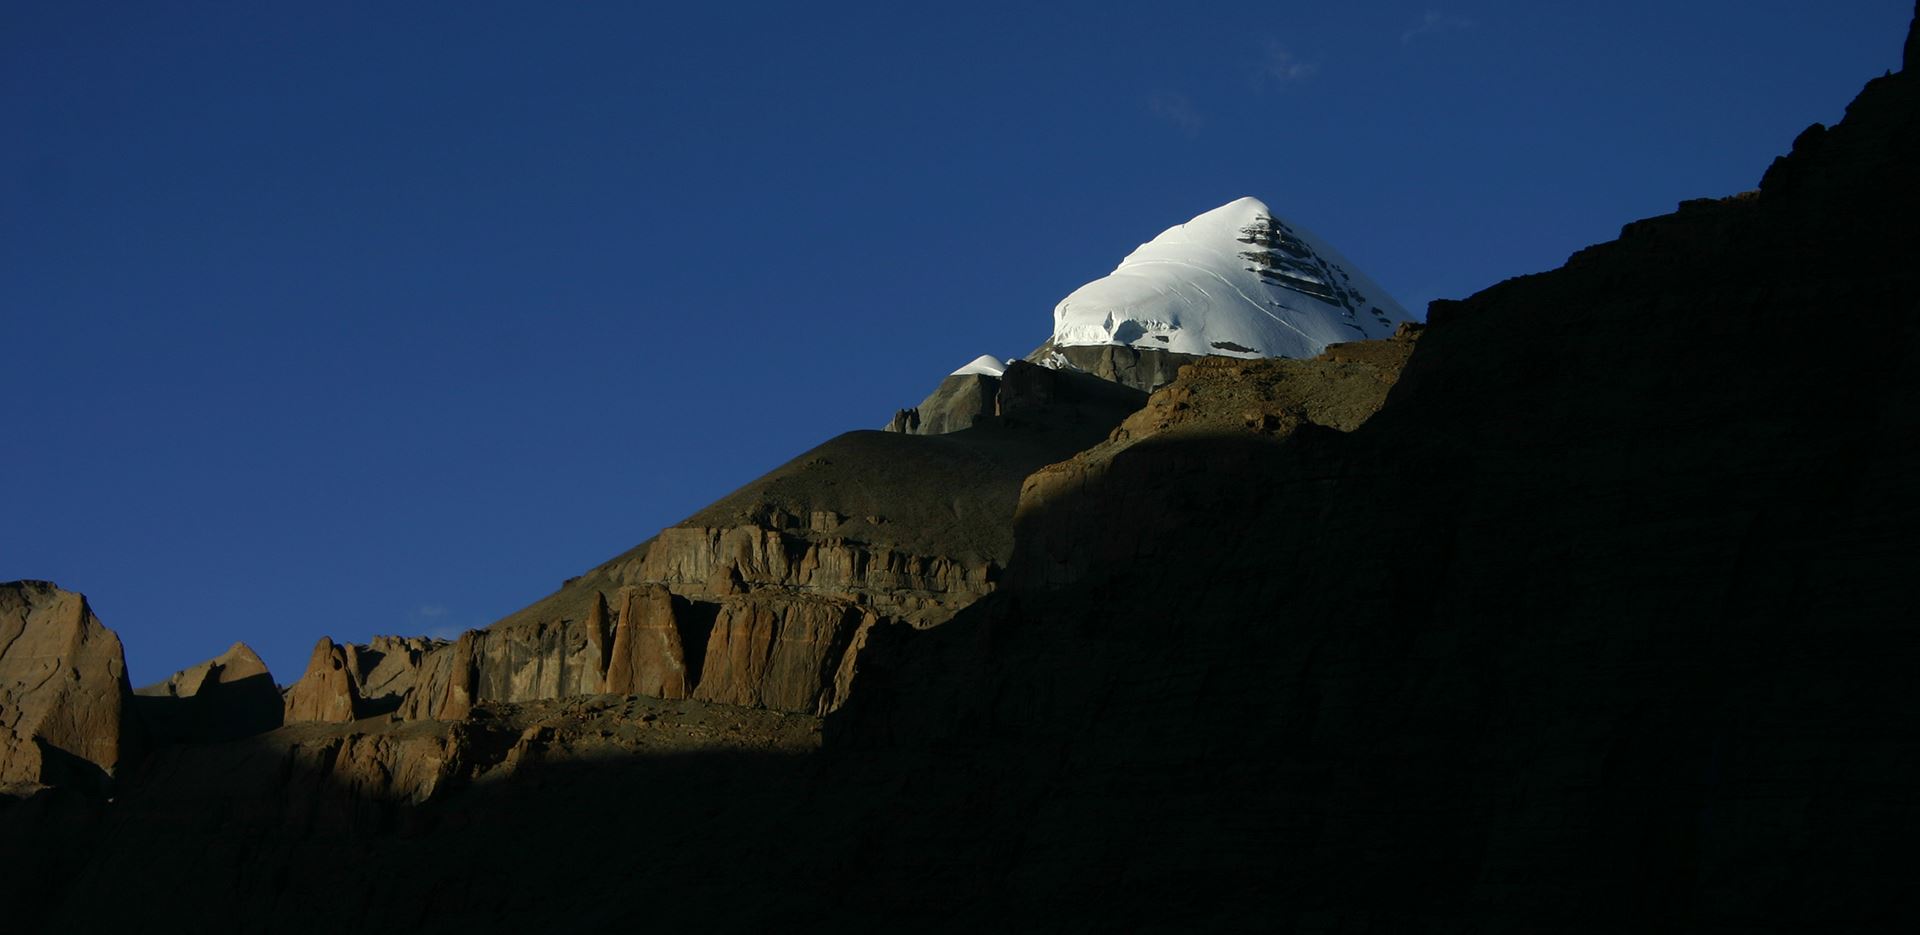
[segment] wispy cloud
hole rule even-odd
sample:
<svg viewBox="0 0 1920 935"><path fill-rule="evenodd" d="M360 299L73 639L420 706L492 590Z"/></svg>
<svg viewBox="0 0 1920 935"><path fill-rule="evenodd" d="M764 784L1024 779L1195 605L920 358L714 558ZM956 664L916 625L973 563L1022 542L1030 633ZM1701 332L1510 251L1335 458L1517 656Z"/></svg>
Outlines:
<svg viewBox="0 0 1920 935"><path fill-rule="evenodd" d="M1205 119L1186 96L1176 92L1161 90L1148 95L1146 105L1149 113L1156 118L1172 125L1189 136L1196 136L1205 123Z"/></svg>
<svg viewBox="0 0 1920 935"><path fill-rule="evenodd" d="M1260 57L1254 67L1256 78L1262 82L1283 85L1294 83L1310 78L1319 72L1318 64L1302 60L1277 39L1269 37L1262 41Z"/></svg>
<svg viewBox="0 0 1920 935"><path fill-rule="evenodd" d="M1401 41L1403 45L1410 45L1423 37L1444 35L1474 29L1475 23L1466 17L1430 9L1424 13L1422 18L1402 32Z"/></svg>
<svg viewBox="0 0 1920 935"><path fill-rule="evenodd" d="M417 633L424 628L427 636L437 639L450 640L457 638L464 628L447 619L449 612L445 605L423 603L410 613L409 618L408 631Z"/></svg>

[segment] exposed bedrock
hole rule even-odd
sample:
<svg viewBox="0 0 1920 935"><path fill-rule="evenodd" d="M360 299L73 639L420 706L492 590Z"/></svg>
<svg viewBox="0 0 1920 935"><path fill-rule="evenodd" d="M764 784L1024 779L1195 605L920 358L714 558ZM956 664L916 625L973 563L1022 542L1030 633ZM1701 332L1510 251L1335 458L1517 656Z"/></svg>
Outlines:
<svg viewBox="0 0 1920 935"><path fill-rule="evenodd" d="M135 744L125 716L132 694L119 637L100 623L83 596L42 581L18 581L0 584L0 793L26 791L39 786L67 785L104 790Z"/></svg>
<svg viewBox="0 0 1920 935"><path fill-rule="evenodd" d="M932 435L944 434L965 429L995 414L996 397L1000 386L1000 377L990 374L966 373L950 375L918 406L898 411L888 426L887 431Z"/></svg>
<svg viewBox="0 0 1920 935"><path fill-rule="evenodd" d="M708 699L813 714L839 705L868 629L882 621L931 628L995 589L1013 548L1013 519L1022 481L1035 470L1097 443L1145 400L1145 394L1083 374L1016 362L995 382L995 413L964 430L929 437L870 431L847 433L814 448L633 549L567 582L553 594L487 628L423 651L398 713L406 718L460 719L477 703L557 698L603 691Z"/></svg>
<svg viewBox="0 0 1920 935"><path fill-rule="evenodd" d="M1045 367L1081 372L1134 389L1149 392L1171 383L1184 365L1208 358L1158 349L1120 345L1094 345L1058 346L1049 340L1026 358Z"/></svg>
<svg viewBox="0 0 1920 935"><path fill-rule="evenodd" d="M1238 436L1260 442L1277 442L1300 432L1355 430L1381 408L1416 345L1421 327L1408 322L1389 340L1336 344L1312 360L1201 358L1183 368L1177 381L1157 391L1106 440L1066 460L1042 468L1025 479L1015 520L1019 559L1008 572L1026 586L1068 585L1098 571L1140 561L1168 560L1166 527L1222 486L1219 479L1248 469L1259 447L1185 446L1180 441ZM1126 506L1119 512L1086 504L1093 491L1108 502ZM1126 468L1115 476L1116 463Z"/></svg>
<svg viewBox="0 0 1920 935"><path fill-rule="evenodd" d="M134 690L133 709L148 736L157 743L225 741L253 735L276 728L283 722L284 701L267 666L248 645L237 642L221 655L181 671L162 682Z"/></svg>
<svg viewBox="0 0 1920 935"><path fill-rule="evenodd" d="M322 637L316 645L304 675L289 687L284 697L284 719L287 723L310 721L332 722L336 723L354 720L362 714L360 696L349 665L348 648L335 644L330 638Z"/></svg>

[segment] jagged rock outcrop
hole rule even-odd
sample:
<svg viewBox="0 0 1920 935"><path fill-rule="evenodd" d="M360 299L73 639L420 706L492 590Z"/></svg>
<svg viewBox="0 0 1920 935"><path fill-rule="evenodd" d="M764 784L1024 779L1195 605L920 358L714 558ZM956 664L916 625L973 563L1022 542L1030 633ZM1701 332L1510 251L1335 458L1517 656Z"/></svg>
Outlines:
<svg viewBox="0 0 1920 935"><path fill-rule="evenodd" d="M1027 423L1056 424L1066 423L1109 424L1140 406L1145 389L1106 373L1082 373L1089 368L1061 364L1069 357L1050 358L1046 365L1017 360L1000 367L997 373L958 373L948 376L920 406L897 412L887 431L911 434L944 435L987 424ZM1064 349L1090 361L1100 355L1140 358L1142 351L1125 347L1088 348ZM1156 352L1152 360L1175 369L1179 363L1200 358Z"/></svg>
<svg viewBox="0 0 1920 935"><path fill-rule="evenodd" d="M516 624L466 632L455 642L438 646L423 655L416 681L399 710L404 718L460 719L479 703L561 698L601 692L608 662L604 622L578 619Z"/></svg>
<svg viewBox="0 0 1920 935"><path fill-rule="evenodd" d="M336 644L329 637L321 637L310 657L309 665L301 678L287 689L284 698L284 720L289 723L311 721L338 723L351 721L362 716L360 695L350 665L346 648Z"/></svg>
<svg viewBox="0 0 1920 935"><path fill-rule="evenodd" d="M1027 360L1052 369L1087 373L1101 379L1145 392L1151 392L1173 381L1181 367L1204 357L1153 348L1122 345L1089 345L1057 346L1049 340L1027 356Z"/></svg>
<svg viewBox="0 0 1920 935"><path fill-rule="evenodd" d="M427 653L448 645L448 641L422 637L375 636L366 644L343 644L347 665L365 714L380 714L398 709L417 680Z"/></svg>
<svg viewBox="0 0 1920 935"><path fill-rule="evenodd" d="M477 703L565 697L604 690L735 699L809 713L838 704L867 622L883 620L919 627L935 626L994 589L1013 545L1012 520L1021 482L1031 471L1097 442L1145 399L1144 394L1091 377L1016 362L994 380L996 414L964 431L918 438L883 432L850 432L808 452L619 557L566 582L557 593L459 642L427 649L399 713L405 718L460 718ZM718 680L699 694L716 650L727 658ZM728 613L729 626L716 635L715 620Z"/></svg>
<svg viewBox="0 0 1920 935"><path fill-rule="evenodd" d="M43 581L17 581L0 584L0 793L38 786L68 785L104 791L135 743L124 718L131 694L121 642L93 613L84 597Z"/></svg>
<svg viewBox="0 0 1920 935"><path fill-rule="evenodd" d="M1404 323L1390 340L1333 345L1312 360L1206 357L1181 368L1179 379L1156 392L1105 441L1067 460L1039 469L1025 481L1015 523L1020 540L1018 574L1039 577L1024 584L1065 585L1098 568L1152 560L1165 548L1158 522L1195 495L1186 488L1204 489L1217 483L1212 478L1246 466L1220 447L1190 450L1166 443L1184 439L1208 439L1237 436L1275 443L1305 428L1353 432L1380 409L1412 353L1422 327ZM1109 476L1116 462L1130 450L1148 443L1160 443L1134 456L1152 463L1152 469L1131 471L1142 488L1118 487ZM1121 515L1081 506L1093 490L1129 508Z"/></svg>
<svg viewBox="0 0 1920 935"><path fill-rule="evenodd" d="M160 683L136 689L131 706L149 737L157 743L225 741L258 734L278 727L283 722L284 702L267 666L249 646L238 641L219 656L179 672Z"/></svg>
<svg viewBox="0 0 1920 935"><path fill-rule="evenodd" d="M1000 379L997 375L978 373L956 373L945 378L928 397L917 406L898 411L887 427L888 431L915 434L938 435L962 430L994 415Z"/></svg>
<svg viewBox="0 0 1920 935"><path fill-rule="evenodd" d="M699 681L707 634L695 628L691 612L676 613L674 596L662 585L623 588L619 596L620 611L611 643L611 652L604 682L605 692L645 695L665 699L688 698Z"/></svg>
<svg viewBox="0 0 1920 935"><path fill-rule="evenodd" d="M875 613L852 602L811 595L748 594L721 601L704 655L704 665L692 697L701 700L815 714L827 714L842 701L853 672L855 640L879 620Z"/></svg>
<svg viewBox="0 0 1920 935"><path fill-rule="evenodd" d="M1920 275L1909 254L1920 233L1920 87L1904 75L1878 81L1757 195L1688 204L1543 273L1439 306L1419 340L1345 345L1308 367L1196 365L1090 461L1086 475L1029 503L1004 580L938 627L861 622L853 698L829 718L614 696L515 705L472 703L476 638L464 639L468 721L292 725L239 743L168 748L111 807L46 794L0 809L0 898L10 931L102 931L204 922L208 908L320 930L358 919L451 931L631 926L638 899L654 926L742 931L815 927L1197 931L1778 933L1904 930L1920 759L1910 569L1920 551L1920 401ZM609 659L617 621L597 603L624 566L602 566L531 610L547 620L582 619L582 658ZM628 899L579 899L583 868L624 868L639 847L655 855ZM746 587L724 563L706 587L729 601L835 601L827 594ZM783 629L754 610L726 625L728 653L776 644ZM1072 517L1081 543L1153 544L1087 560L1043 513ZM1813 347L1841 313L1870 339ZM804 633L838 633L826 610ZM753 503L778 501L778 485L751 490ZM1368 395L1398 371L1377 412ZM1066 556L1071 575L1032 569Z"/></svg>

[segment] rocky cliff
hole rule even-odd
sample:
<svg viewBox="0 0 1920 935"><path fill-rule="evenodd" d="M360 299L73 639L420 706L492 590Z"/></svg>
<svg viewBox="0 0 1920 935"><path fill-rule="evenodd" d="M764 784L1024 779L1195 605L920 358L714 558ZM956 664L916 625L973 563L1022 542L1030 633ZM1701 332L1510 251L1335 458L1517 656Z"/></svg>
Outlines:
<svg viewBox="0 0 1920 935"><path fill-rule="evenodd" d="M1873 931L1897 924L1907 829L1917 816L1903 789L1920 776L1908 573L1920 551L1920 389L1920 270L1908 255L1920 236L1920 88L1906 72L1872 81L1836 127L1809 129L1749 195L1687 203L1572 257L1563 269L1508 281L1461 302L1438 303L1376 414L1356 426L1288 390L1294 376L1191 366L1107 443L1030 479L1007 585L936 631L878 630L828 745L949 750L901 785L948 782L1015 800L991 830L943 793L911 796L892 856L952 835L1006 859L991 876L1002 907L1095 906L1076 925L1304 931ZM1842 312L1860 340L1821 342ZM1398 348L1356 344L1347 349L1372 358Z"/></svg>
<svg viewBox="0 0 1920 935"><path fill-rule="evenodd" d="M137 743L138 736L125 717L131 696L121 643L94 615L84 597L39 580L0 583L0 797L45 785L62 785L104 790Z"/></svg>
<svg viewBox="0 0 1920 935"><path fill-rule="evenodd" d="M137 719L149 738L158 743L186 743L230 740L256 735L280 726L283 721L283 699L265 663L244 643L236 643L219 656L176 673L163 682L134 690L132 702Z"/></svg>
<svg viewBox="0 0 1920 935"><path fill-rule="evenodd" d="M1013 548L1012 515L1025 476L1100 439L1144 402L1145 395L1086 376L1017 362L1002 376L977 377L993 388L994 411L953 432L926 438L879 432L850 432L813 449L628 552L568 582L556 593L487 629L423 652L399 712L406 717L458 718L475 703L557 698L603 691L628 691L824 713L841 703L867 629L884 621L920 628L936 626L995 587Z"/></svg>
<svg viewBox="0 0 1920 935"><path fill-rule="evenodd" d="M1909 574L1920 548L1920 307L1910 245L1920 240L1920 86L1905 72L1871 82L1838 126L1807 131L1747 196L1687 203L1545 272L1433 307L1428 327L1299 361L1196 362L1123 422L1074 436L1077 449L1042 463L1017 414L942 437L859 432L830 442L688 520L670 551L648 542L488 630L382 657L406 701L438 697L431 718L298 723L232 743L170 744L127 773L116 800L56 785L0 807L0 902L18 931L186 928L218 912L314 930L659 926L1337 932L1903 931L1920 741ZM26 588L8 618L47 622L56 672L108 645L76 596ZM351 699L385 663L323 642L308 675ZM960 602L927 558L997 563L984 592ZM621 693L516 703L491 696L585 688L692 696L661 701ZM1813 345L1839 310L1866 338ZM83 719L109 690L63 694ZM913 560L856 564L882 546ZM845 566L819 558L838 539Z"/></svg>

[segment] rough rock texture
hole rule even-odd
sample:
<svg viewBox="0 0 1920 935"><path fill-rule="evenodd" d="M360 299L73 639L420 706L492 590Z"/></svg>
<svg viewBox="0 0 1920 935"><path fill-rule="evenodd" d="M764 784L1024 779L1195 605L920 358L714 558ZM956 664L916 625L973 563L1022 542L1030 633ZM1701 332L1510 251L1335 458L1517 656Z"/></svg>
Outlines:
<svg viewBox="0 0 1920 935"><path fill-rule="evenodd" d="M346 648L336 644L330 638L322 637L316 645L307 668L302 677L287 689L284 698L284 720L289 723L311 721L340 723L351 721L362 715L360 698Z"/></svg>
<svg viewBox="0 0 1920 935"><path fill-rule="evenodd" d="M898 411L887 427L887 431L931 435L944 434L969 428L984 419L994 415L996 398L1001 381L999 377L986 374L955 374L949 376L918 406Z"/></svg>
<svg viewBox="0 0 1920 935"><path fill-rule="evenodd" d="M1079 538L1156 543L1155 553L1119 552L1059 577L1025 568L1061 555L1026 538L1053 521L1029 515L1003 585L934 628L887 620L868 627L850 701L827 719L695 702L594 697L521 706L469 703L467 723L294 724L255 739L165 749L113 803L48 789L0 809L0 900L9 933L204 927L209 908L291 929L612 930L633 925L728 931L815 929L1517 933L1906 931L1920 763L1912 575L1920 539L1920 273L1909 255L1920 234L1920 89L1905 75L1873 82L1837 127L1806 138L1756 196L1685 205L1551 271L1436 309L1380 410L1346 432L1344 386L1288 371L1189 369L1178 391L1109 448L1097 477L1029 509L1080 517ZM1402 346L1335 348L1386 373ZM749 615L725 628L762 647L775 625ZM720 574L707 586L748 602L775 596ZM1817 343L1842 313L1866 338ZM576 619L609 623L590 584Z"/></svg>
<svg viewBox="0 0 1920 935"><path fill-rule="evenodd" d="M965 430L926 438L879 432L850 432L810 451L635 548L567 583L555 594L453 645L426 648L400 712L403 717L461 718L472 704L565 697L604 690L732 699L811 714L842 699L863 620L887 620L919 627L935 626L992 590L1013 547L1013 510L1026 474L1096 442L1143 402L1145 395L1089 376L1016 362L997 383L994 415ZM718 680L701 695L701 663L721 648L728 661ZM716 617L730 613L734 626L713 637ZM775 645L783 648L759 662L748 662ZM841 653L831 659L812 659L814 652ZM766 684L745 685L746 672ZM842 616L856 622L842 633Z"/></svg>
<svg viewBox="0 0 1920 935"><path fill-rule="evenodd" d="M1352 432L1381 408L1412 352L1421 327L1408 323L1390 340L1334 345L1313 360L1201 358L1182 369L1178 380L1158 391L1103 442L1067 460L1040 469L1026 479L1016 517L1021 559L1014 567L1019 574L1038 576L1031 584L1065 585L1099 568L1130 561L1153 561L1166 546L1161 534L1167 517L1179 514L1185 502L1218 482L1213 478L1231 467L1215 461L1227 454L1212 445L1190 450L1165 446L1172 441L1248 436L1277 441L1305 428ZM1152 490L1129 491L1114 500L1128 505L1122 514L1081 506L1094 491L1109 491L1108 475L1124 452L1149 441L1163 446L1151 454L1155 473Z"/></svg>
<svg viewBox="0 0 1920 935"><path fill-rule="evenodd" d="M356 691L361 700L361 709L366 714L385 713L399 708L418 678L426 654L448 645L448 641L419 637L376 636L367 644L346 644L342 646Z"/></svg>
<svg viewBox="0 0 1920 935"><path fill-rule="evenodd" d="M853 670L855 638L877 622L876 613L848 601L809 595L750 594L726 599L720 604L705 653L703 669L693 696L708 701L825 715L842 701Z"/></svg>
<svg viewBox="0 0 1920 935"><path fill-rule="evenodd" d="M131 706L150 739L158 743L223 741L259 734L282 725L284 711L283 699L266 665L247 644L237 642L219 656L179 672L160 683L136 689Z"/></svg>
<svg viewBox="0 0 1920 935"><path fill-rule="evenodd" d="M1181 366L1206 358L1156 349L1117 345L1056 346L1050 340L1027 356L1027 360L1052 368L1087 373L1105 380L1142 391L1150 392L1174 381Z"/></svg>
<svg viewBox="0 0 1920 935"><path fill-rule="evenodd" d="M1106 374L1089 375L1072 366L1051 367L1015 360L1000 375L952 374L919 406L897 412L887 431L927 435L952 434L978 425L1033 424L1108 424L1141 405L1141 390ZM1182 355L1154 354L1153 361L1163 364L1200 359ZM1113 351L1139 356L1132 348L1108 348Z"/></svg>
<svg viewBox="0 0 1920 935"><path fill-rule="evenodd" d="M705 633L692 632L691 612L676 613L674 597L663 585L623 588L619 594L620 612L611 643L610 659L604 682L605 692L646 695L666 699L689 698L700 678ZM690 656L687 649L690 642L697 653Z"/></svg>
<svg viewBox="0 0 1920 935"><path fill-rule="evenodd" d="M68 785L104 790L133 746L123 717L131 696L121 642L94 616L84 597L39 580L0 583L0 795L38 785Z"/></svg>

